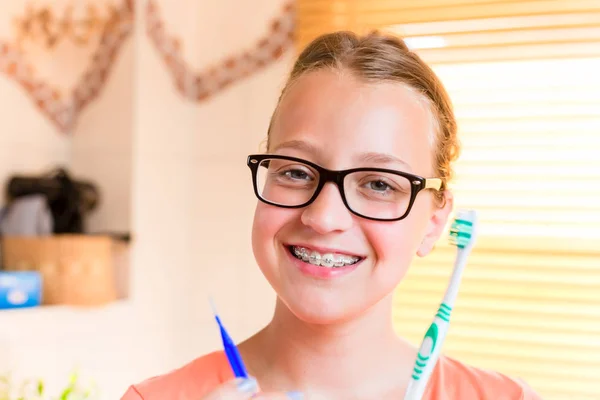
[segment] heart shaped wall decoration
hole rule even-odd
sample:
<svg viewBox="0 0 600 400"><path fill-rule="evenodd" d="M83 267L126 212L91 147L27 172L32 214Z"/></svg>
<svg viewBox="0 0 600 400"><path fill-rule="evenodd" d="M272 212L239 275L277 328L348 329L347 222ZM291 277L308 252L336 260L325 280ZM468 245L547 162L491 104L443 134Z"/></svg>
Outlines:
<svg viewBox="0 0 600 400"><path fill-rule="evenodd" d="M133 0L125 0L102 32L98 45L90 58L88 66L66 97L62 96L56 86L35 76L34 70L28 61L26 55L17 46L6 41L0 41L0 71L18 83L31 98L37 107L56 127L61 133L71 133L82 110L88 105L99 95L107 80L120 49L133 30L134 16Z"/></svg>
<svg viewBox="0 0 600 400"><path fill-rule="evenodd" d="M155 1L150 0L147 4L145 17L147 34L165 64L178 91L184 98L196 102L205 101L227 87L261 70L281 57L287 50L293 46L295 33L295 7L294 2L286 3L281 14L272 21L266 34L247 50L232 55L219 62L196 73L185 60L182 53L181 41L167 33L158 7Z"/></svg>

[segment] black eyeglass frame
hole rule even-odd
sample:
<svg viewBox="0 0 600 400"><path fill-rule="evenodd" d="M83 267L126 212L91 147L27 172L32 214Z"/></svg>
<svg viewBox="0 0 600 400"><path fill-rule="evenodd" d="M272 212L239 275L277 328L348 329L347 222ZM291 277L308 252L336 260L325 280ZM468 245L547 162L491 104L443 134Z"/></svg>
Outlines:
<svg viewBox="0 0 600 400"><path fill-rule="evenodd" d="M330 170L314 163L303 159L289 156L268 154L250 154L247 159L247 164L252 173L252 177L254 192L257 198L261 201L267 204L283 208L301 208L306 207L315 201L326 183L331 182L335 183L340 193L343 202L347 209L353 214L365 219L377 221L398 221L404 219L410 213L419 192L428 189L439 191L443 189L443 181L439 178L426 178L409 173L396 170L377 168L356 168L341 170ZM406 212L398 218L376 218L367 216L357 212L350 207L347 201L343 185L345 177L350 174L356 172L364 172L366 171L386 173L401 176L408 179L411 184L411 194L408 206ZM258 184L257 180L258 170L261 162L268 159L278 159L301 163L309 166L315 169L319 174L319 181L314 193L308 201L298 205L285 205L269 201L261 196L258 190Z"/></svg>

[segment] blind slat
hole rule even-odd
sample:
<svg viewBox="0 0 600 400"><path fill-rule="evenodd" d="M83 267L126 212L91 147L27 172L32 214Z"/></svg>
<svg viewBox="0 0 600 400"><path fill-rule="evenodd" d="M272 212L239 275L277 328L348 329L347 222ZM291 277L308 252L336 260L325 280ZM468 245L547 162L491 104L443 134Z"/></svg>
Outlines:
<svg viewBox="0 0 600 400"><path fill-rule="evenodd" d="M432 49L434 50L424 49L419 53L426 62L442 64L454 64L474 62L489 62L499 60L512 60L519 61L526 57L531 60L553 58L553 59L570 58L590 58L598 56L600 49L600 41L592 39L589 42L585 41L562 43L557 43L515 44L503 46L489 46L457 48L450 48L446 50Z"/></svg>
<svg viewBox="0 0 600 400"><path fill-rule="evenodd" d="M578 318L569 316L562 316L549 319L542 315L531 315L527 313L512 313L506 312L500 313L482 309L468 309L462 308L453 313L452 319L453 323L460 327L467 328L473 325L493 327L500 331L503 329L528 329L542 333L547 329L567 334L576 333L582 333L592 335L600 335L600 323L598 322L582 326L574 325ZM416 304L409 308L405 307L396 314L396 320L399 325L408 320L418 322L424 326L431 321L431 317L427 315L433 311L425 307L420 307ZM589 353L584 356L592 362L597 362L593 353Z"/></svg>
<svg viewBox="0 0 600 400"><path fill-rule="evenodd" d="M570 12L562 14L517 16L513 15L506 17L487 17L467 20L426 22L413 24L405 23L388 27L387 30L391 31L404 37L409 37L427 35L434 35L471 32L476 33L487 31L499 31L544 28L582 27L589 26L596 27L598 24L598 14L594 12L588 12L582 13Z"/></svg>
<svg viewBox="0 0 600 400"><path fill-rule="evenodd" d="M571 0L567 2L558 0L538 1L498 1L487 3L465 3L450 2L445 6L435 6L414 8L406 7L403 2L393 1L388 2L372 1L340 0L332 2L318 1L300 1L298 5L298 32L299 40L303 45L312 37L327 31L341 29L367 30L373 28L389 27L394 25L436 21L453 21L490 18L513 17L536 15L551 15L582 12L587 13L600 13L600 6L596 0Z"/></svg>

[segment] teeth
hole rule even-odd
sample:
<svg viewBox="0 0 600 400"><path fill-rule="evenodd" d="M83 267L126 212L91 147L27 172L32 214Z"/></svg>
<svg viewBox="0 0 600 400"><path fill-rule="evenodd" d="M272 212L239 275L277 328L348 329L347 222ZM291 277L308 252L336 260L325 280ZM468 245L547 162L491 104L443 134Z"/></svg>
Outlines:
<svg viewBox="0 0 600 400"><path fill-rule="evenodd" d="M311 264L319 266L320 264L321 259L321 255L318 253L314 251L310 253L309 260L309 261Z"/></svg>
<svg viewBox="0 0 600 400"><path fill-rule="evenodd" d="M323 255L321 259L321 266L330 268L333 267L334 263L334 258L333 254L329 253L327 253Z"/></svg>
<svg viewBox="0 0 600 400"><path fill-rule="evenodd" d="M296 256L304 261L309 261L309 256L308 252L305 248L301 247L293 247L294 253Z"/></svg>
<svg viewBox="0 0 600 400"><path fill-rule="evenodd" d="M360 259L357 257L338 254L326 253L322 255L314 250L309 250L303 247L297 247L293 246L293 252L297 258L299 258L314 265L326 267L326 268L341 267L354 264Z"/></svg>

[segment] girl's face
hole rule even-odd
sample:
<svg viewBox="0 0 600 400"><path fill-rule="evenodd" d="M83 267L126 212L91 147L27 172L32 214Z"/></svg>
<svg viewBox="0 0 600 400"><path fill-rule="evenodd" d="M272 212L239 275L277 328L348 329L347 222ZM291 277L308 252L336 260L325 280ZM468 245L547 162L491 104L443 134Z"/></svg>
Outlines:
<svg viewBox="0 0 600 400"><path fill-rule="evenodd" d="M443 230L451 208L451 197L443 208L436 205L431 191L420 191L409 215L403 220L391 222L374 221L355 216L344 205L339 191L333 183L327 183L313 203L303 208L289 209L268 205L259 201L256 208L252 236L253 250L259 266L279 297L297 317L309 323L326 324L345 321L359 315L390 294L405 275L415 254L424 255L428 253ZM432 142L433 130L432 115L418 95L399 83L365 84L345 72L320 70L301 76L289 89L283 98L271 129L269 153L298 157L334 170L362 167L386 168L412 173L426 178L435 176ZM293 246L306 248L309 253L314 249L320 254L359 256L361 261L351 266L337 269L317 267L292 255Z"/></svg>

